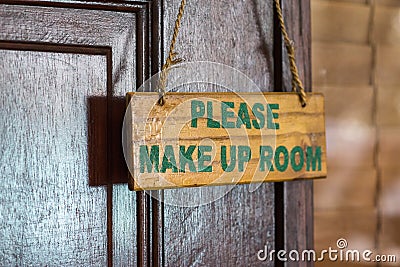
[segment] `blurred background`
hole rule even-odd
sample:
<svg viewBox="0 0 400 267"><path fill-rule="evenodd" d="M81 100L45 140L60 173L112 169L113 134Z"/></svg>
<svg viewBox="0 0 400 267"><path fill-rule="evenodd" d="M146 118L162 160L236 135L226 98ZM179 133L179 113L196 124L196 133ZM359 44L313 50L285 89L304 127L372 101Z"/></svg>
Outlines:
<svg viewBox="0 0 400 267"><path fill-rule="evenodd" d="M376 252L400 255L400 0L311 0L312 15L313 91L325 93L326 99L327 134L329 179L315 181L315 246L318 251L330 247L336 248L337 239L346 237L349 249L369 249L374 248ZM343 263L325 262L316 266L343 266ZM387 263L381 265L364 263L365 266L392 266Z"/></svg>

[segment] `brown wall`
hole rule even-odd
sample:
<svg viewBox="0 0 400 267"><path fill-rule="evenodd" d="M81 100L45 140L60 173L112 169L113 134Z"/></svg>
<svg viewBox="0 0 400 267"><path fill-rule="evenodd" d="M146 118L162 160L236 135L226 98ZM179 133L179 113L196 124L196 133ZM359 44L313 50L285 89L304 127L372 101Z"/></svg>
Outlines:
<svg viewBox="0 0 400 267"><path fill-rule="evenodd" d="M323 92L326 97L327 135L328 149L328 180L315 181L315 245L317 249L336 248L336 239L346 238L349 244L349 249L375 249L375 253L397 254L399 265L400 257L400 182L400 167L397 156L400 150L400 0L312 0L313 80L313 90ZM324 262L316 266L352 266L349 264ZM378 266L375 264L363 264L367 266ZM381 266L392 266L387 263Z"/></svg>

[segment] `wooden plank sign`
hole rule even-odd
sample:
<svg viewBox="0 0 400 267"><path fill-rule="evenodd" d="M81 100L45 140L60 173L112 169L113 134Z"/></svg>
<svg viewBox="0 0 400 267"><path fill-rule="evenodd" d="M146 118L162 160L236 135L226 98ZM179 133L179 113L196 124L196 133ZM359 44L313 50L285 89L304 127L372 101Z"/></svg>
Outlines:
<svg viewBox="0 0 400 267"><path fill-rule="evenodd" d="M324 97L320 94L309 94L307 106L303 108L296 93L169 93L165 97L165 105L159 106L157 93L129 93L127 96L129 101L124 128L126 138L124 147L125 155L131 174L129 181L130 190L149 190L184 187L282 181L325 177L327 173L326 160L326 146L324 112Z"/></svg>

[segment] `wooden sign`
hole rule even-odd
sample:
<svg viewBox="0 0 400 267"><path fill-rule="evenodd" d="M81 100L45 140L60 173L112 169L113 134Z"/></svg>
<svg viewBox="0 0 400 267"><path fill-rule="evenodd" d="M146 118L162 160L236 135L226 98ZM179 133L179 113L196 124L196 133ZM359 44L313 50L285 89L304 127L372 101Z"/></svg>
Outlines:
<svg viewBox="0 0 400 267"><path fill-rule="evenodd" d="M327 175L326 158L326 147L324 113L324 97L320 94L309 94L306 108L301 106L297 93L169 93L165 96L165 105L157 105L158 93L129 93L127 97L129 101L125 122L125 154L131 174L129 181L130 190L146 190L213 185L240 184L244 183L285 181L297 179L322 178Z"/></svg>

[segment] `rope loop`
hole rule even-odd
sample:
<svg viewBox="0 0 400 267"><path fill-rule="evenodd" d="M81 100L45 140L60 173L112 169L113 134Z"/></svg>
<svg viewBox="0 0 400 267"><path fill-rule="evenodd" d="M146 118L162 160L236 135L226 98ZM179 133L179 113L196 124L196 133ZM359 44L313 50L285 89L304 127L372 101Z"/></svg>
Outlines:
<svg viewBox="0 0 400 267"><path fill-rule="evenodd" d="M290 39L286 29L281 7L280 0L274 0L275 4L279 21L280 26L288 56L289 61L290 65L290 69L292 76L292 91L298 93L300 101L302 106L305 107L307 103L307 96L304 89L301 79L300 80L298 69L296 63L294 42ZM182 62L182 58L177 58L177 53L174 51L181 24L181 20L183 16L186 3L186 0L182 0L180 6L175 23L173 36L171 41L169 53L168 57L165 63L162 68L158 85L159 98L158 105L164 105L165 101L164 97L166 92L165 91L167 81L168 73L171 67L176 64Z"/></svg>
<svg viewBox="0 0 400 267"><path fill-rule="evenodd" d="M164 65L163 65L158 85L159 99L158 104L162 106L166 103L164 97L166 92L165 91L167 80L168 74L170 67L183 61L182 60L181 58L177 58L177 54L174 50L178 35L181 24L181 20L183 16L186 3L186 0L182 0L180 6L178 13L177 18L175 22L174 31L170 46L169 54Z"/></svg>
<svg viewBox="0 0 400 267"><path fill-rule="evenodd" d="M280 25L281 30L288 55L290 65L290 69L292 76L292 91L298 93L299 97L302 107L305 107L307 103L307 96L304 89L302 81L301 81L296 63L294 42L290 39L286 29L281 7L280 0L275 0L275 4Z"/></svg>

